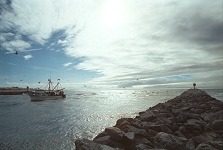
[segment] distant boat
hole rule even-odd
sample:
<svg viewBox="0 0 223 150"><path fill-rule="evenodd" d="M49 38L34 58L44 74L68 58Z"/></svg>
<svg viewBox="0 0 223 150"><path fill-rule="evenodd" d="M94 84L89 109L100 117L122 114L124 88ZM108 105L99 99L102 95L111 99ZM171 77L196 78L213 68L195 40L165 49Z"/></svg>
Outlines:
<svg viewBox="0 0 223 150"><path fill-rule="evenodd" d="M31 98L31 101L38 101L51 100L55 100L62 99L66 98L66 94L65 96L63 89L64 91L64 88L61 88L59 89L60 84L58 79L58 84L57 82L56 86L53 86L51 79L48 79L48 83L45 90L44 89L40 89L29 92L28 93Z"/></svg>

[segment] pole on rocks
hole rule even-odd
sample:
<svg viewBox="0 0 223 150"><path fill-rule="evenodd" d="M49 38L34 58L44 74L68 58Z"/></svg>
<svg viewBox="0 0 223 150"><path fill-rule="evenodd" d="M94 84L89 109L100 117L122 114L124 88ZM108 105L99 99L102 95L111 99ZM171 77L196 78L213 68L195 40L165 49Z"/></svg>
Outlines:
<svg viewBox="0 0 223 150"><path fill-rule="evenodd" d="M195 90L196 83L193 83L194 88Z"/></svg>

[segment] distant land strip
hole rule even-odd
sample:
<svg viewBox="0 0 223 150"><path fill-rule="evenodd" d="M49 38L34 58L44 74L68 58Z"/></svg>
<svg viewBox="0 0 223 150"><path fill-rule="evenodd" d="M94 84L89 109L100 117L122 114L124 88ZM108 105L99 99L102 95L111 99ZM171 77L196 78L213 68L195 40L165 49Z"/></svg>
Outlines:
<svg viewBox="0 0 223 150"><path fill-rule="evenodd" d="M13 87L0 87L0 95L21 95L22 94L31 92L33 90L35 89L32 89L28 88L30 89L25 88Z"/></svg>

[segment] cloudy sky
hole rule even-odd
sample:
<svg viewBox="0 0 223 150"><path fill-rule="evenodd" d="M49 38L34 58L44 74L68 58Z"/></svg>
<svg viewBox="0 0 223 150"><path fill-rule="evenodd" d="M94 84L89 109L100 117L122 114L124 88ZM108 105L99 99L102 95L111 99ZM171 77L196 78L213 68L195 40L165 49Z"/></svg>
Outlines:
<svg viewBox="0 0 223 150"><path fill-rule="evenodd" d="M99 0L0 0L0 86L24 86L28 85L32 87L38 86L38 82L45 83L49 77L56 81L59 77L66 88L79 88L84 87L102 89L124 88L128 89L157 87L162 88L191 88L193 81L197 83L198 87L213 88L223 88L223 0L185 0L185 1L173 0Z"/></svg>

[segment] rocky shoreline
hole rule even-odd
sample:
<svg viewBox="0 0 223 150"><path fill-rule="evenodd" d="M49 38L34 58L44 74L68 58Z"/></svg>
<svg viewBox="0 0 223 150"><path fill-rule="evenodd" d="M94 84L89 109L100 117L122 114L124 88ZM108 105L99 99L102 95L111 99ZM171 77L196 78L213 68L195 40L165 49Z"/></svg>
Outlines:
<svg viewBox="0 0 223 150"><path fill-rule="evenodd" d="M93 140L83 139L79 139L75 141L76 149L79 150L176 150L223 150L223 102L216 99L210 96L204 91L197 89L189 89L178 96L164 103L160 103L143 112L139 112L139 115L134 118L122 118L117 121L115 126L106 128L103 132L97 135Z"/></svg>

